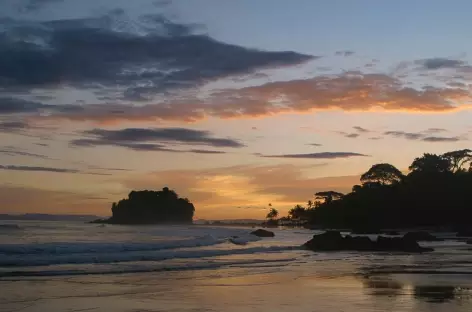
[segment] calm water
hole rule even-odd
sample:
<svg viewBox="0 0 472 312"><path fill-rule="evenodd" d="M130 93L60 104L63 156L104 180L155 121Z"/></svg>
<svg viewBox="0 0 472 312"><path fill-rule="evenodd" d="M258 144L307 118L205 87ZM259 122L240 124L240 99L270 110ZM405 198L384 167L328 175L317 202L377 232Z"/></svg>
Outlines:
<svg viewBox="0 0 472 312"><path fill-rule="evenodd" d="M277 229L275 238L258 239L248 234L252 229L196 226L151 226L135 227L52 222L3 222L0 228L0 311L248 311L468 311L472 311L472 246L456 240L425 244L436 248L436 252L419 255L397 254L315 253L298 248L315 233L307 230Z"/></svg>

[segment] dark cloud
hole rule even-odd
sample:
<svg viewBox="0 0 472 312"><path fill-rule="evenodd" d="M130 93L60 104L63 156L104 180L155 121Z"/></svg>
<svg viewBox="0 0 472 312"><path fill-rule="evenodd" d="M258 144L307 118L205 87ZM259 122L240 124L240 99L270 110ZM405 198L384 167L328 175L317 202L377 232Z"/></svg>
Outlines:
<svg viewBox="0 0 472 312"><path fill-rule="evenodd" d="M27 123L23 121L0 121L0 133L2 132L9 133L20 132L25 129L28 129L29 127L28 123Z"/></svg>
<svg viewBox="0 0 472 312"><path fill-rule="evenodd" d="M26 166L6 165L0 165L0 170L4 170L23 171L46 172L63 173L79 173L79 171L74 169L54 168L50 167L30 166Z"/></svg>
<svg viewBox="0 0 472 312"><path fill-rule="evenodd" d="M271 155L262 155L259 157L272 158L285 158L306 159L330 159L343 158L356 157L358 156L365 157L369 155L351 152L320 152L320 153L298 154L293 154Z"/></svg>
<svg viewBox="0 0 472 312"><path fill-rule="evenodd" d="M448 81L446 84L451 87L458 88L467 88L468 86L468 84L462 82L454 81Z"/></svg>
<svg viewBox="0 0 472 312"><path fill-rule="evenodd" d="M360 136L360 134L356 133L349 133L344 135L346 136L344 137L349 138L356 138Z"/></svg>
<svg viewBox="0 0 472 312"><path fill-rule="evenodd" d="M185 152L191 153L200 154L223 154L227 153L223 151L210 150L192 149Z"/></svg>
<svg viewBox="0 0 472 312"><path fill-rule="evenodd" d="M87 169L93 170L110 171L131 171L131 169L123 168L114 168L104 167L92 165L86 165Z"/></svg>
<svg viewBox="0 0 472 312"><path fill-rule="evenodd" d="M359 126L354 126L353 128L359 132L364 133L370 132L370 130L363 128Z"/></svg>
<svg viewBox="0 0 472 312"><path fill-rule="evenodd" d="M32 113L36 113L46 109L52 109L55 107L51 105L47 105L37 102L24 100L22 99L10 97L0 97L0 114L3 115L11 114ZM0 70L0 77L2 74ZM0 63L2 62L0 59ZM0 79L1 81L1 76Z"/></svg>
<svg viewBox="0 0 472 312"><path fill-rule="evenodd" d="M137 151L152 152L162 152L183 153L206 154L227 154L223 151L197 149L181 150L169 148L164 145L159 144L145 143L123 143L117 142L113 143L109 142L93 140L83 139L72 141L72 145L78 147L85 147L108 146L113 146L122 147L133 150ZM118 170L117 168L113 170Z"/></svg>
<svg viewBox="0 0 472 312"><path fill-rule="evenodd" d="M93 171L85 171L77 169L58 168L54 167L33 166L13 165L0 165L0 170L18 171L35 172L42 172L59 173L82 174L90 175L107 176L111 175L110 173Z"/></svg>
<svg viewBox="0 0 472 312"><path fill-rule="evenodd" d="M310 143L305 145L318 147L322 146L322 144L314 143Z"/></svg>
<svg viewBox="0 0 472 312"><path fill-rule="evenodd" d="M461 138L457 137L445 137L427 136L429 137L425 137L421 140L428 142L456 142L461 140Z"/></svg>
<svg viewBox="0 0 472 312"><path fill-rule="evenodd" d="M360 134L358 133L349 133L342 131L337 131L335 132L347 138L356 138L360 136Z"/></svg>
<svg viewBox="0 0 472 312"><path fill-rule="evenodd" d="M147 143L138 143L114 142L105 140L95 139L77 139L70 142L70 145L76 147L86 147L109 146L113 146L122 147L137 151L151 151L172 152L176 150L167 148L163 145L159 144Z"/></svg>
<svg viewBox="0 0 472 312"><path fill-rule="evenodd" d="M225 152L219 151L197 149L181 150L172 148L168 148L166 144L191 145L199 145L216 147L221 148L240 148L246 146L235 139L213 137L210 132L206 131L183 128L151 128L147 129L141 128L126 128L128 129L114 130L97 129L86 131L83 134L90 137L81 139L71 140L70 145L78 147L113 146L122 147L138 151L181 152L203 154L222 154Z"/></svg>
<svg viewBox="0 0 472 312"><path fill-rule="evenodd" d="M382 137L379 136L375 137L370 137L369 140L380 140L384 138Z"/></svg>
<svg viewBox="0 0 472 312"><path fill-rule="evenodd" d="M133 142L156 141L170 143L183 143L197 145L206 145L216 147L226 147L237 148L244 147L244 145L233 139L212 137L209 131L196 130L184 128L126 128L128 129L114 130L97 129L86 131L85 133L104 141L115 142Z"/></svg>
<svg viewBox="0 0 472 312"><path fill-rule="evenodd" d="M464 66L467 64L463 61L454 59L444 58L428 58L430 59L425 59L416 61L415 63L421 65L424 69L429 70L433 70L447 68L459 68Z"/></svg>
<svg viewBox="0 0 472 312"><path fill-rule="evenodd" d="M392 136L394 137L401 138L405 138L409 140L417 140L422 138L424 134L420 133L414 133L402 131L386 131L388 132L384 132L384 135Z"/></svg>
<svg viewBox="0 0 472 312"><path fill-rule="evenodd" d="M410 140L418 140L426 142L457 142L463 139L457 136L449 137L445 137L431 136L432 133L443 132L447 130L439 128L430 128L425 131L421 132L415 133L400 131L388 131L383 134L386 135L395 137L400 138L404 138Z"/></svg>
<svg viewBox="0 0 472 312"><path fill-rule="evenodd" d="M343 56L348 57L346 56L351 56L356 53L354 51L346 50L342 50L340 51L336 51L335 54L337 56Z"/></svg>
<svg viewBox="0 0 472 312"><path fill-rule="evenodd" d="M70 86L81 89L125 91L124 97L130 99L144 99L173 88L185 88L198 86L211 80L237 75L251 73L261 69L300 64L313 59L315 57L290 51L273 52L247 48L218 41L206 35L195 33L195 26L175 23L160 15L152 15L144 16L137 22L129 20L122 10L117 10L98 18L50 21L38 23L4 22L5 30L0 36L0 88L49 88L59 86Z"/></svg>
<svg viewBox="0 0 472 312"><path fill-rule="evenodd" d="M35 145L44 147L48 147L50 145L46 143L34 143Z"/></svg>
<svg viewBox="0 0 472 312"><path fill-rule="evenodd" d="M0 154L8 155L9 156L20 156L33 157L43 159L50 159L49 157L44 155L33 153L28 152L20 150L11 147L9 148L0 149Z"/></svg>

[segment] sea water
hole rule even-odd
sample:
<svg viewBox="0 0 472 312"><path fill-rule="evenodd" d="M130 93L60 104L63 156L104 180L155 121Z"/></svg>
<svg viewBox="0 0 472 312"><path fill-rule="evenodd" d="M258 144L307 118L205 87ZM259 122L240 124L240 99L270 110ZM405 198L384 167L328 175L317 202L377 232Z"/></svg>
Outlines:
<svg viewBox="0 0 472 312"><path fill-rule="evenodd" d="M393 253L313 252L304 249L300 246L317 232L303 229L275 229L275 238L259 238L250 234L252 228L215 226L128 226L87 224L75 222L11 221L0 223L0 311L417 311L472 311L472 245L457 239L421 244L435 248L435 252L422 254Z"/></svg>

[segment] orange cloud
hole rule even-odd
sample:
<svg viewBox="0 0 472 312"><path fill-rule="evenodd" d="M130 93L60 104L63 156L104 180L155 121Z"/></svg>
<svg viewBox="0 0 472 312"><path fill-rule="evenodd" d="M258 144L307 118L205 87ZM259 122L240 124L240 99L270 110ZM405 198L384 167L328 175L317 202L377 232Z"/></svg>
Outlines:
<svg viewBox="0 0 472 312"><path fill-rule="evenodd" d="M189 99L171 100L164 103L144 105L140 106L120 104L106 104L84 105L71 109L53 112L48 116L44 116L39 118L48 118L79 121L91 121L101 123L115 123L125 121L173 121L196 122L208 117L225 118L254 118L286 113L305 113L328 110L359 111L376 111L420 113L445 113L471 108L472 100L471 91L463 88L437 87L426 86L422 89L407 88L398 78L383 74L363 74L359 72L347 72L336 76L319 76L309 79L273 82L257 86L248 87L240 89L228 89L216 92L204 99L193 98Z"/></svg>
<svg viewBox="0 0 472 312"><path fill-rule="evenodd" d="M226 104L236 103L232 98L237 97L242 105L236 113L242 115L247 114L252 115L255 109L253 105L259 103L259 110L266 113L295 112L308 112L322 110L367 111L383 110L395 112L399 111L414 112L448 112L466 108L469 109L472 98L468 90L457 88L438 88L430 87L419 90L403 86L400 80L384 74L363 74L350 72L337 76L321 76L310 79L268 83L264 85L245 88L234 91L230 90L224 91L220 95L229 99Z"/></svg>

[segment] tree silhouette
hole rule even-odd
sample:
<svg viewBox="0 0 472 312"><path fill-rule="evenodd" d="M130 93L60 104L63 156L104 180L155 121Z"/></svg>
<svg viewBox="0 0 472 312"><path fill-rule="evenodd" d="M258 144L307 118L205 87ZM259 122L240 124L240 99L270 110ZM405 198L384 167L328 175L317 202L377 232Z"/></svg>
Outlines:
<svg viewBox="0 0 472 312"><path fill-rule="evenodd" d="M362 188L362 186L360 185L354 185L352 188L352 192L359 192Z"/></svg>
<svg viewBox="0 0 472 312"><path fill-rule="evenodd" d="M306 214L306 210L304 207L300 205L296 205L296 206L289 210L288 214L291 220L301 220L305 218Z"/></svg>
<svg viewBox="0 0 472 312"><path fill-rule="evenodd" d="M381 164L376 164L371 167L366 173L362 174L360 179L362 183L369 182L379 183L383 185L397 183L401 181L404 176L401 171L394 166L390 164L386 163L379 163Z"/></svg>
<svg viewBox="0 0 472 312"><path fill-rule="evenodd" d="M450 169L452 172L465 171L463 167L466 163L470 163L472 160L472 150L468 149L462 149L464 150L460 150L448 152L442 155L443 158L447 159L450 163Z"/></svg>
<svg viewBox="0 0 472 312"><path fill-rule="evenodd" d="M343 194L338 192L332 191L321 191L323 192L319 192L315 193L315 198L324 202L328 204L335 200L342 198L345 195Z"/></svg>
<svg viewBox="0 0 472 312"><path fill-rule="evenodd" d="M412 164L409 166L409 170L413 173L419 173L417 172L426 173L445 173L450 171L450 162L442 156L440 155L426 153L421 157L415 158Z"/></svg>
<svg viewBox="0 0 472 312"><path fill-rule="evenodd" d="M275 208L270 208L269 212L266 217L268 219L273 221L274 220L278 217L279 213Z"/></svg>
<svg viewBox="0 0 472 312"><path fill-rule="evenodd" d="M419 157L415 158L409 167L410 172L407 176L400 175L399 170L389 164L378 164L373 166L362 176L363 184L352 186L352 192L345 195L334 191L320 192L315 194L317 201L314 209L307 209L308 223L317 227L348 228L366 232L383 228L397 228L430 227L452 230L470 229L472 225L472 171L472 151L466 149L446 153L442 155L430 154L426 153Z"/></svg>

